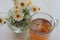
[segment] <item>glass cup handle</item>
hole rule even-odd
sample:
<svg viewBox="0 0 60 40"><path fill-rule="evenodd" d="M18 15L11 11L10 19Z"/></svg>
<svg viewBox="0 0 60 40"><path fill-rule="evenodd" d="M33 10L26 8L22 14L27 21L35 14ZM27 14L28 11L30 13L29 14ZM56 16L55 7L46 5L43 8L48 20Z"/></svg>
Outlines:
<svg viewBox="0 0 60 40"><path fill-rule="evenodd" d="M54 23L55 21L55 26L57 26L59 21L60 20L56 19L55 19Z"/></svg>

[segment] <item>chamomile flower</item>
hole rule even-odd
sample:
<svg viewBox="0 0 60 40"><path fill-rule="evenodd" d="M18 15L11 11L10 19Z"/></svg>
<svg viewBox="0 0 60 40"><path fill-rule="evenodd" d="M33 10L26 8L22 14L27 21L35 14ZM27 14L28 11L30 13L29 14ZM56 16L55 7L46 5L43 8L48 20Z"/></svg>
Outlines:
<svg viewBox="0 0 60 40"><path fill-rule="evenodd" d="M25 5L25 3L24 2L20 2L20 6L24 7Z"/></svg>
<svg viewBox="0 0 60 40"><path fill-rule="evenodd" d="M13 0L15 2L19 0Z"/></svg>
<svg viewBox="0 0 60 40"><path fill-rule="evenodd" d="M17 6L16 4L15 9L19 9L18 4Z"/></svg>
<svg viewBox="0 0 60 40"><path fill-rule="evenodd" d="M0 17L0 25L3 24L4 21L2 17Z"/></svg>
<svg viewBox="0 0 60 40"><path fill-rule="evenodd" d="M14 4L16 5L18 2L18 0L13 0Z"/></svg>
<svg viewBox="0 0 60 40"><path fill-rule="evenodd" d="M14 13L18 13L19 11L18 10L14 10Z"/></svg>
<svg viewBox="0 0 60 40"><path fill-rule="evenodd" d="M31 12L37 12L41 9L36 6L33 6L31 10L33 11Z"/></svg>
<svg viewBox="0 0 60 40"><path fill-rule="evenodd" d="M15 12L13 13L18 13L19 11L19 6L15 6L13 10Z"/></svg>
<svg viewBox="0 0 60 40"><path fill-rule="evenodd" d="M0 15L0 25L4 24L5 20L5 18L7 15L7 13L5 12L1 12ZM3 15L4 15L4 16L3 17Z"/></svg>
<svg viewBox="0 0 60 40"><path fill-rule="evenodd" d="M14 9L18 10L20 8L18 7L20 6L16 5L15 4Z"/></svg>
<svg viewBox="0 0 60 40"><path fill-rule="evenodd" d="M16 13L18 14L14 14L13 17L16 21L21 21L22 20L24 15L21 13Z"/></svg>
<svg viewBox="0 0 60 40"><path fill-rule="evenodd" d="M0 24L2 24L2 18L0 18Z"/></svg>
<svg viewBox="0 0 60 40"><path fill-rule="evenodd" d="M32 4L31 0L27 0L27 5L29 6L33 5Z"/></svg>
<svg viewBox="0 0 60 40"><path fill-rule="evenodd" d="M32 11L35 12L39 11L38 10L38 9L35 5L33 8L32 6Z"/></svg>
<svg viewBox="0 0 60 40"><path fill-rule="evenodd" d="M24 8L23 9L27 7L27 3L26 0L20 0L19 3L20 8Z"/></svg>
<svg viewBox="0 0 60 40"><path fill-rule="evenodd" d="M4 19L6 18L0 17L0 25L4 24L8 22L8 20Z"/></svg>

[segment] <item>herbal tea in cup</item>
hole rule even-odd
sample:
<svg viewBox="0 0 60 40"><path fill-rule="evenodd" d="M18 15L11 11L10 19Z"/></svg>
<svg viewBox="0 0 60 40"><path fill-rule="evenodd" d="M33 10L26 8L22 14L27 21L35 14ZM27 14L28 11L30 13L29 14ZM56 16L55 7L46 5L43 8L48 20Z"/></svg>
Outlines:
<svg viewBox="0 0 60 40"><path fill-rule="evenodd" d="M48 40L49 38L49 36L52 31L58 22L56 21L58 20L54 20L53 17L48 14L41 12L39 12L35 14L30 18L32 18L30 24L30 33L29 31L30 35L30 40Z"/></svg>

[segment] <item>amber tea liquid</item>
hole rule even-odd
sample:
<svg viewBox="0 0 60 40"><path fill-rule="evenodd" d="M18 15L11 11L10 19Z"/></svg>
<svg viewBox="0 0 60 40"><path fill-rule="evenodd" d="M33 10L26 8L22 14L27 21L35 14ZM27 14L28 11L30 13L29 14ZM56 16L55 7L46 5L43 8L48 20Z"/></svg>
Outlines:
<svg viewBox="0 0 60 40"><path fill-rule="evenodd" d="M50 22L48 20L40 18L38 18L34 20L30 23L31 30L30 28L30 40L48 40L49 36L49 34L48 34L52 26Z"/></svg>

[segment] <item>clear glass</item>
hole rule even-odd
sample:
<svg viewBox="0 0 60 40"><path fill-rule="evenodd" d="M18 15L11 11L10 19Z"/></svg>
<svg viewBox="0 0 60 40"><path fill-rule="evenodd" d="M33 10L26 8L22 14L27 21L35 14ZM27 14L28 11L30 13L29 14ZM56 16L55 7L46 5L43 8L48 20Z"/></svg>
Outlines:
<svg viewBox="0 0 60 40"><path fill-rule="evenodd" d="M8 20L8 26L13 32L18 33L22 33L20 34L27 32L29 29L29 25L26 25L24 23L25 22L21 23L21 25L23 24L23 27L19 26L19 27L9 24L12 22ZM14 12L13 11L13 7L10 11L9 9L8 16L8 17L12 16ZM28 21L24 21L27 22L29 24L29 20L26 20ZM19 22L21 22L20 20ZM22 12L22 14L23 14L23 13ZM22 18L22 20L23 20L23 19ZM13 22L14 22L14 21L13 20ZM19 25L20 25L20 24L19 24Z"/></svg>
<svg viewBox="0 0 60 40"><path fill-rule="evenodd" d="M35 20L33 19L42 18L48 20L52 25L52 26L49 32L47 33L39 33L39 34L34 31L37 31L33 29L35 28L33 26L32 28L30 24L30 40L48 40L50 34L53 30L56 25L57 25L58 21L59 20L55 20L50 14L42 12L36 12L38 13L34 13L31 17L31 21ZM36 30L37 28L38 28L37 26Z"/></svg>

